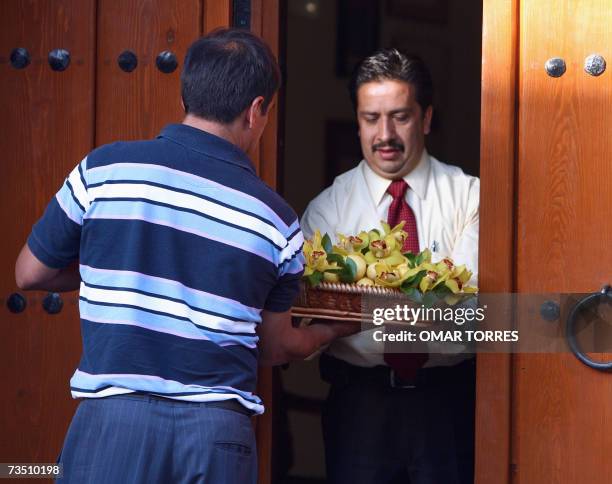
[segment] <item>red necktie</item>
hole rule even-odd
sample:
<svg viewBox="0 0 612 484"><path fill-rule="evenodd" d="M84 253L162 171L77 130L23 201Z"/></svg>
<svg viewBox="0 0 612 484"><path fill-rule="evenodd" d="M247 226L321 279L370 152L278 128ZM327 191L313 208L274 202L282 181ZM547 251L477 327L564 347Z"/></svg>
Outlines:
<svg viewBox="0 0 612 484"><path fill-rule="evenodd" d="M404 230L408 233L408 237L405 241L402 250L404 252L409 251L415 254L419 253L419 245L416 220L414 213L410 206L406 203L405 196L406 192L409 187L405 180L401 179L392 182L386 191L394 198L389 208L387 220L392 229L393 227L405 220Z"/></svg>
<svg viewBox="0 0 612 484"><path fill-rule="evenodd" d="M405 221L404 229L408 234L402 249L403 252L409 251L415 254L419 253L419 246L416 219L413 211L406 201L405 196L406 192L409 187L405 180L401 179L392 182L386 191L394 198L389 208L387 222L392 228L401 222ZM395 372L402 379L412 381L416 379L417 372L425 363L428 359L428 353L384 353L384 360ZM387 351L391 349L386 343L385 350Z"/></svg>

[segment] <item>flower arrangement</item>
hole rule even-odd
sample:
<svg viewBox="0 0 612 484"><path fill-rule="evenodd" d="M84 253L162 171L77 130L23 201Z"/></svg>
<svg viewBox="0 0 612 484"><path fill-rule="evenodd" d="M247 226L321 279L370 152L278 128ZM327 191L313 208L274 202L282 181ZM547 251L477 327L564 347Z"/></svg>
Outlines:
<svg viewBox="0 0 612 484"><path fill-rule="evenodd" d="M453 304L472 296L478 291L476 287L467 285L473 273L464 265L456 265L449 257L433 263L430 249L426 249L417 254L401 251L408 234L403 228L404 222L392 228L382 221L383 232L376 229L349 236L338 234L338 243L334 246L328 234L323 235L317 230L312 239L306 240L304 245L305 269L303 278L314 288L324 282L333 283L338 282L355 284L359 286L379 286L400 291L407 295L412 301L429 305L442 298L447 304Z"/></svg>

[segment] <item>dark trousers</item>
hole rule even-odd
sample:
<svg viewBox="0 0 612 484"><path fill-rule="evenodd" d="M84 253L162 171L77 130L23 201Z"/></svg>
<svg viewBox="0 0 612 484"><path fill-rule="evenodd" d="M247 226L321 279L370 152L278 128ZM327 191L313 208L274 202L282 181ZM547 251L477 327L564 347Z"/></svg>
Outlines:
<svg viewBox="0 0 612 484"><path fill-rule="evenodd" d="M126 395L97 399L85 399L79 404L65 440L60 459L63 466L63 478L57 480L63 484L107 484L111 483L132 484L197 484L255 484L257 479L257 460L254 433L249 416L236 411L194 403L176 401L152 397L141 397Z"/></svg>
<svg viewBox="0 0 612 484"><path fill-rule="evenodd" d="M322 418L328 484L469 484L473 483L474 413L475 367L474 360L469 360L453 367L444 367L420 370L415 388L392 388L389 384L389 368L363 369L323 354L321 361L321 372L323 379L331 383L330 393L324 406Z"/></svg>

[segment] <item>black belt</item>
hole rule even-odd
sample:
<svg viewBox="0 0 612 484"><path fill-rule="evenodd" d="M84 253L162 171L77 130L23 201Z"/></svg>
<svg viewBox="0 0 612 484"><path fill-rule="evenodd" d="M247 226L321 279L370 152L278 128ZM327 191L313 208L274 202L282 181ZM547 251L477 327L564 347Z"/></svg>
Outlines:
<svg viewBox="0 0 612 484"><path fill-rule="evenodd" d="M475 369L475 360L472 358L452 366L442 366L419 369L414 380L400 379L390 367L382 365L371 367L363 367L354 365L324 353L320 358L320 373L323 380L334 385L359 384L371 384L389 388L406 389L422 388L461 382L463 377L473 377Z"/></svg>
<svg viewBox="0 0 612 484"><path fill-rule="evenodd" d="M237 412L250 417L254 415L255 413L244 406L235 399L234 398L220 401L216 401L198 402L174 399L146 393L138 392L126 393L128 394L113 395L103 398L126 398L139 400L158 401L171 404L182 404L213 408L220 408Z"/></svg>

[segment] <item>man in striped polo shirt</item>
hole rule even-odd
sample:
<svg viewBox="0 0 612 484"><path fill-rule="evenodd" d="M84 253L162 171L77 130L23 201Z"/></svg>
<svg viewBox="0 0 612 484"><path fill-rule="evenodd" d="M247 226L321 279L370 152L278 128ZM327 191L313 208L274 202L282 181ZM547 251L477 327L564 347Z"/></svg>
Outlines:
<svg viewBox="0 0 612 484"><path fill-rule="evenodd" d="M78 289L84 354L70 382L73 397L82 399L66 437L60 460L65 468L63 482L177 483L181 482L246 483L257 481L255 441L249 415L263 413L262 400L254 393L258 363L276 364L308 355L335 338L352 332L355 325L341 323L293 329L289 312L303 271L302 235L295 212L258 178L246 154L259 140L267 121L267 112L281 81L278 66L268 47L254 35L244 30L219 30L195 42L187 52L181 79L182 100L187 114L182 124L168 125L155 140L113 143L94 150L72 171L32 231L18 259L15 277L20 288L65 291Z"/></svg>

